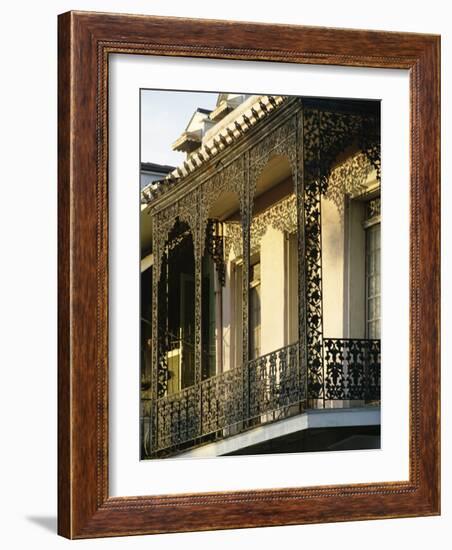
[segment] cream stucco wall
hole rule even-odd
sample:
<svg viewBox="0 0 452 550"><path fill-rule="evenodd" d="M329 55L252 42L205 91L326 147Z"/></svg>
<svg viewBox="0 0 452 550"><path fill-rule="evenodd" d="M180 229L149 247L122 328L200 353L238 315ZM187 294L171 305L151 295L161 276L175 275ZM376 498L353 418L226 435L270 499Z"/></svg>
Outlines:
<svg viewBox="0 0 452 550"><path fill-rule="evenodd" d="M364 323L364 269L362 252L354 250L357 245L363 249L364 243L364 234L361 227L362 214L359 206L352 210L340 211L332 201L322 198L322 255L324 336L328 338L353 337L363 337ZM261 355L266 354L287 344L286 337L287 312L286 289L287 280L285 276L286 262L284 233L270 226L262 238L260 246L261 278ZM234 296L239 289L235 288L233 269L234 255L231 251L227 267L226 283L222 291L222 331L223 371L234 366L234 324L238 321L234 309L235 300ZM345 238L346 229L354 235L354 242L349 242ZM347 306L350 295L351 311Z"/></svg>
<svg viewBox="0 0 452 550"><path fill-rule="evenodd" d="M321 203L322 227L322 258L323 312L323 324L324 336L328 338L339 338L344 336L344 264L345 260L344 249L344 231L345 227L343 215L332 201L322 198Z"/></svg>
<svg viewBox="0 0 452 550"><path fill-rule="evenodd" d="M324 197L321 200L322 232L322 277L323 299L323 322L324 338L365 338L365 317L366 313L365 302L365 231L363 223L365 218L365 203L362 199L364 195L354 198L346 197L344 201L344 207L340 210L334 202ZM365 183L367 194L378 189L375 172L372 172Z"/></svg>
<svg viewBox="0 0 452 550"><path fill-rule="evenodd" d="M285 237L284 233L270 226L261 240L259 252L261 267L261 354L266 354L285 345L285 314ZM227 271L225 285L222 290L222 320L221 335L223 362L222 369L227 370L234 366L237 354L235 338L236 329L234 325L239 324L242 313L240 304L241 292L241 269L234 266L236 258L231 250L227 264ZM238 276L234 272L239 269Z"/></svg>
<svg viewBox="0 0 452 550"><path fill-rule="evenodd" d="M346 199L343 209L323 196L321 200L322 218L322 252L323 332L325 338L365 338L365 232L363 226L365 205L359 200ZM261 356L288 344L287 317L288 302L287 291L287 266L285 234L281 231L269 226L260 243L261 283ZM241 272L239 277L240 283L235 282L233 263L236 259L231 251L227 265L226 283L222 290L222 322L221 335L223 361L221 369L226 370L240 364L241 353L235 349L241 346L241 340L236 344L234 325L241 320Z"/></svg>
<svg viewBox="0 0 452 550"><path fill-rule="evenodd" d="M285 345L285 247L284 233L270 226L262 238L260 251L261 273L261 355L269 353Z"/></svg>
<svg viewBox="0 0 452 550"><path fill-rule="evenodd" d="M232 303L231 282L233 274L232 271L233 267L232 263L233 255L231 252L227 266L225 285L222 290L222 294L221 298L222 302L222 324L220 337L222 342L222 364L220 370L228 370L234 366L232 354L232 340L233 336L231 327L232 323Z"/></svg>

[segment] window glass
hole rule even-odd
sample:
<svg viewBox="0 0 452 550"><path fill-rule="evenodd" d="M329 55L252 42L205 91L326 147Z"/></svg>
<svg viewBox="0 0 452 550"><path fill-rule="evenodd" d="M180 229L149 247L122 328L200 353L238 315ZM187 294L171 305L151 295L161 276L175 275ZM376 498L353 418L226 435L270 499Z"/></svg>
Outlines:
<svg viewBox="0 0 452 550"><path fill-rule="evenodd" d="M380 339L380 223L376 223L367 228L366 233L366 327L367 337L373 339Z"/></svg>

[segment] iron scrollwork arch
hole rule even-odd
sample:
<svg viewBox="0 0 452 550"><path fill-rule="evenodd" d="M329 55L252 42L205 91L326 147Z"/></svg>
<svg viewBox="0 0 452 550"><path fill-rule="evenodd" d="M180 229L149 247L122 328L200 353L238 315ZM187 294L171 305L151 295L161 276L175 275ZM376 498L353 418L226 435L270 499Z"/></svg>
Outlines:
<svg viewBox="0 0 452 550"><path fill-rule="evenodd" d="M199 253L201 248L201 239L199 217L200 207L199 200L200 194L197 188L192 193L187 194L176 202L161 210L154 213L152 221L153 231L153 260L152 299L155 305L152 309L152 332L153 336L152 357L152 392L155 399L166 394L168 377L168 369L161 344L162 340L162 323L158 321L165 315L164 302L161 298L163 291L161 287L162 267L168 260L164 251L172 230L178 221L187 224L193 240L195 271L195 313L199 312L195 317L195 356L200 356L200 348L201 344L198 327L201 322L199 313L201 300L201 265Z"/></svg>

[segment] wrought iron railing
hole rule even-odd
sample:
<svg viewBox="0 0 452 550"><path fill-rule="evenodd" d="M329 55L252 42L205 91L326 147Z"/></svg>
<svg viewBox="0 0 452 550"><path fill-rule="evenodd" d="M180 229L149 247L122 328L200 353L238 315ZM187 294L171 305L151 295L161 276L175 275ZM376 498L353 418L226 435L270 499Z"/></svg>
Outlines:
<svg viewBox="0 0 452 550"><path fill-rule="evenodd" d="M142 457L163 456L209 441L220 439L242 432L255 426L297 414L306 408L305 381L307 377L306 366L300 365L299 344L295 343L250 361L246 367L240 366L204 380L198 385L190 386L177 393L164 396L154 402L142 399L141 418L142 440ZM349 401L349 405L380 400L380 340L340 339L324 339L323 341L323 390L318 396L324 400L334 400ZM322 400L317 400L315 405L309 402L310 406L321 407Z"/></svg>
<svg viewBox="0 0 452 550"><path fill-rule="evenodd" d="M380 340L364 339L325 339L323 340L324 358L324 392L326 400L380 401Z"/></svg>
<svg viewBox="0 0 452 550"><path fill-rule="evenodd" d="M249 362L249 411L252 418L279 410L303 400L304 396L300 392L300 381L302 374L299 367L298 344L293 344L270 353Z"/></svg>

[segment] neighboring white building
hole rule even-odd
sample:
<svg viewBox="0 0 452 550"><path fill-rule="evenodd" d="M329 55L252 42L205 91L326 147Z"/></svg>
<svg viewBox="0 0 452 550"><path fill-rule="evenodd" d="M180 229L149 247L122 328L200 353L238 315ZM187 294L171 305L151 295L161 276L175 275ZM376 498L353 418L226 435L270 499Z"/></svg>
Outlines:
<svg viewBox="0 0 452 550"><path fill-rule="evenodd" d="M170 172L174 170L174 166L162 165L150 162L142 162L140 169L140 188L141 190L153 183L164 179Z"/></svg>
<svg viewBox="0 0 452 550"><path fill-rule="evenodd" d="M379 445L380 354L380 311L379 104L375 102L220 94L214 111L197 110L173 148L187 154L184 164L170 172L162 182L142 188L141 237L142 259L142 457L188 454L198 456L375 447Z"/></svg>

